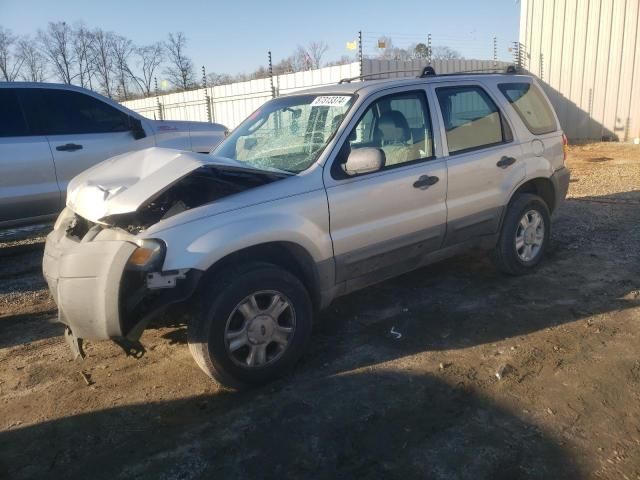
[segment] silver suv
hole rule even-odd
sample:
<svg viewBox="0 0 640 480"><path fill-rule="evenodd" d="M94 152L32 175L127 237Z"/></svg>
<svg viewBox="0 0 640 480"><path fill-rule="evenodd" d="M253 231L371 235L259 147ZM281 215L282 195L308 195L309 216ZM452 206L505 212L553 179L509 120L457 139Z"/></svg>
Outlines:
<svg viewBox="0 0 640 480"><path fill-rule="evenodd" d="M158 146L208 153L224 138L226 128L221 125L202 122L168 121L150 120L97 93L75 86L44 83L0 82L0 228L25 223L32 223L56 217L64 207L67 183L80 172L106 159L125 152Z"/></svg>
<svg viewBox="0 0 640 480"><path fill-rule="evenodd" d="M206 374L234 388L267 382L291 368L303 353L311 332L313 312L326 306L336 297L475 247L490 250L498 268L509 274L524 274L541 262L550 239L550 216L565 198L570 176L564 164L566 140L546 96L531 77L517 74L429 75L425 77L361 82L346 81L269 101L246 119L209 157L158 148L117 156L77 176L69 185L67 206L47 239L43 270L59 309L59 320L67 326L66 335L76 354L82 354L81 339L114 339L130 353L142 352L138 339L150 319L174 303L189 312L188 341L193 357Z"/></svg>

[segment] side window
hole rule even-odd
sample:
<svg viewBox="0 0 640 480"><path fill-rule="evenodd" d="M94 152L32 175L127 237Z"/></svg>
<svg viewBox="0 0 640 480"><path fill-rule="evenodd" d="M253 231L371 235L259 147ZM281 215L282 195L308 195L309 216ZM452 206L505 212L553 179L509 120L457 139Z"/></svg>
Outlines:
<svg viewBox="0 0 640 480"><path fill-rule="evenodd" d="M507 83L498 85L500 90L514 108L530 132L535 135L539 135L552 132L558 128L552 111L546 100L536 85L524 83Z"/></svg>
<svg viewBox="0 0 640 480"><path fill-rule="evenodd" d="M349 137L349 145L351 149L366 147L373 147L381 149L385 154L385 167L389 167L428 158L433 156L432 130L424 92L409 92L385 97L372 103L358 122Z"/></svg>
<svg viewBox="0 0 640 480"><path fill-rule="evenodd" d="M481 87L475 86L463 86L459 87L447 87L435 88L442 115L448 144L449 154L454 154L502 143L510 140L510 134L504 134L505 128L499 110L493 101Z"/></svg>
<svg viewBox="0 0 640 480"><path fill-rule="evenodd" d="M21 94L22 102L30 127L35 134L50 135L117 132L129 130L129 120L126 114L95 98L79 92L51 89L23 89Z"/></svg>
<svg viewBox="0 0 640 480"><path fill-rule="evenodd" d="M28 135L28 130L25 121L15 89L4 88L0 88L0 137L4 137L23 136Z"/></svg>

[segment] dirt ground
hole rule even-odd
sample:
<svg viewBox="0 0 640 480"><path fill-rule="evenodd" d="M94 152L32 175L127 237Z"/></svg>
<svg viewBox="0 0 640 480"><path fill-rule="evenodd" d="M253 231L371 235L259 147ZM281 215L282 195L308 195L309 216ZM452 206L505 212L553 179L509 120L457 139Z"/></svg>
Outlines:
<svg viewBox="0 0 640 480"><path fill-rule="evenodd" d="M640 147L605 143L571 147L569 165L572 171L569 199L554 218L553 247L540 268L532 275L512 279L497 273L482 254L471 254L426 268L342 298L319 316L309 351L293 375L266 387L239 393L222 389L203 375L189 356L184 324L157 324L141 338L148 351L141 359L128 358L112 342L88 343L85 361L72 361L55 320L55 308L39 272L45 229L0 233L0 478L133 478L166 479L221 478L333 478L536 479L583 478L640 479Z"/></svg>

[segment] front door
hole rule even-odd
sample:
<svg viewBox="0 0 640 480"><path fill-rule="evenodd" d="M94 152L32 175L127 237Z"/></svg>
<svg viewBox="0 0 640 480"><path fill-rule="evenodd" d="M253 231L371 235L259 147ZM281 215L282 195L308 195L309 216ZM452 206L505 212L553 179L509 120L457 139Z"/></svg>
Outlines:
<svg viewBox="0 0 640 480"><path fill-rule="evenodd" d="M54 214L60 210L60 195L51 151L46 137L31 135L21 109L15 88L0 88L0 225L14 222L20 220Z"/></svg>
<svg viewBox="0 0 640 480"><path fill-rule="evenodd" d="M440 247L445 233L447 176L445 161L435 156L432 123L424 90L413 90L384 95L380 94L360 109L361 114L349 130L349 134L335 159L325 169L325 181L330 213L330 228L334 249L337 282L346 282L355 286L362 286L412 269L427 253ZM351 177L347 175L342 167L350 151L361 147L375 147L385 153L385 165L380 171Z"/></svg>
<svg viewBox="0 0 640 480"><path fill-rule="evenodd" d="M81 92L56 89L30 88L21 90L21 96L28 122L32 128L47 136L54 159L59 185L64 197L68 182L79 173L106 159L119 154L153 145L153 136L136 140L132 134L129 116L125 113L92 96Z"/></svg>

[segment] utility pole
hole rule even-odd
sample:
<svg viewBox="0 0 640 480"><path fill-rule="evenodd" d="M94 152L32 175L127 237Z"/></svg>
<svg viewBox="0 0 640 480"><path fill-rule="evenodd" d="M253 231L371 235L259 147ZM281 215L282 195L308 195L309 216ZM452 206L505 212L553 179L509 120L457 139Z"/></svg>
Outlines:
<svg viewBox="0 0 640 480"><path fill-rule="evenodd" d="M268 52L268 68L271 88L272 98L276 98L276 93L273 80L273 73L272 58L272 54L270 50Z"/></svg>
<svg viewBox="0 0 640 480"><path fill-rule="evenodd" d="M163 114L162 107L159 96L157 77L154 77L155 91L156 100L157 104L159 119L163 121Z"/></svg>
<svg viewBox="0 0 640 480"><path fill-rule="evenodd" d="M212 121L210 98L208 94L206 76L205 66L203 64L202 69L202 86L204 90L205 99L206 103L206 109L207 119L210 124Z"/></svg>
<svg viewBox="0 0 640 480"><path fill-rule="evenodd" d="M363 54L362 37L362 33L361 29L358 33L358 58L359 64L360 76L361 78L364 74L363 69Z"/></svg>

